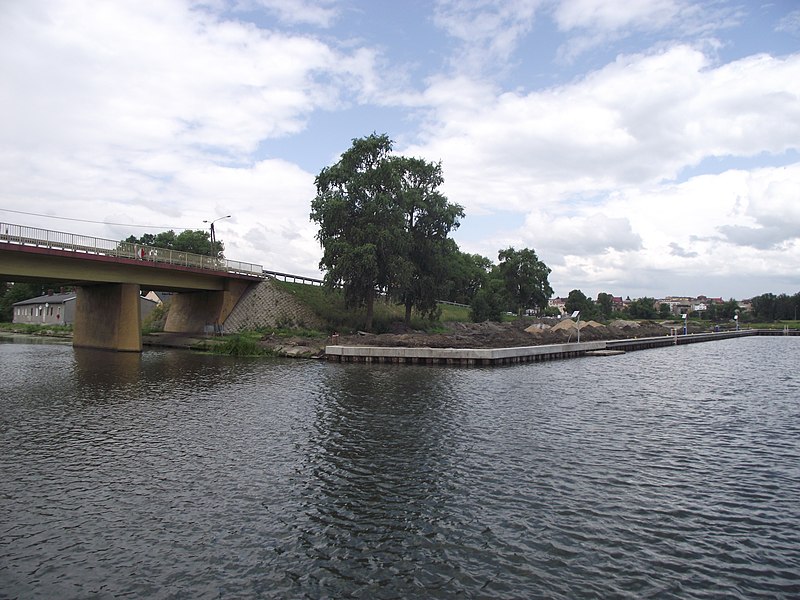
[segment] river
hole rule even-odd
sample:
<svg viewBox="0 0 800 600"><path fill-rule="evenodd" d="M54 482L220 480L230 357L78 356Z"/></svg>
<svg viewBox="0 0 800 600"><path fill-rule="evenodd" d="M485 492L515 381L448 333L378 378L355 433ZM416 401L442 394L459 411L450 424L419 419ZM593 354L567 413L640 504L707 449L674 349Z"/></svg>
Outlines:
<svg viewBox="0 0 800 600"><path fill-rule="evenodd" d="M800 592L800 337L736 339L642 351L623 355L490 368L339 364L299 360L229 358L151 349L140 355L81 350L62 344L0 343L0 598L792 598Z"/></svg>

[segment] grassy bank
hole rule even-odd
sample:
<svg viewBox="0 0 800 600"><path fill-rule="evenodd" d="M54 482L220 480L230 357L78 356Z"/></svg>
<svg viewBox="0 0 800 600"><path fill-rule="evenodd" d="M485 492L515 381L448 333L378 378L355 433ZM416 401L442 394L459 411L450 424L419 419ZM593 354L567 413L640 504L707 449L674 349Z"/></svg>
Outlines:
<svg viewBox="0 0 800 600"><path fill-rule="evenodd" d="M328 332L350 333L363 329L366 316L366 309L346 309L342 292L328 290L321 286L313 286L304 284L276 281L275 283L307 306L326 324ZM405 313L404 307L378 298L374 306L373 329L374 333L386 333L391 331L404 321ZM412 329L433 333L441 329L441 323L451 321L469 322L469 308L439 304L440 313L438 321L412 315L411 325Z"/></svg>
<svg viewBox="0 0 800 600"><path fill-rule="evenodd" d="M29 335L51 337L68 338L72 338L72 327L63 325L48 325L32 324L10 323L0 323L0 332L11 334Z"/></svg>

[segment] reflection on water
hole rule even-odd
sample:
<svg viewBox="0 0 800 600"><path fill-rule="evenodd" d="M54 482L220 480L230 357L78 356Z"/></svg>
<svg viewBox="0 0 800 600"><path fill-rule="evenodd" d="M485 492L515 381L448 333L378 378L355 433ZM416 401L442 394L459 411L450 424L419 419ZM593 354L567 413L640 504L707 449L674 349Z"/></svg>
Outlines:
<svg viewBox="0 0 800 600"><path fill-rule="evenodd" d="M62 345L0 344L0 597L361 597L365 598L456 597L794 597L800 589L800 380L797 375L798 338L760 338L667 348L618 356L491 369L331 364L310 361L233 359L166 350L132 354L73 349Z"/></svg>

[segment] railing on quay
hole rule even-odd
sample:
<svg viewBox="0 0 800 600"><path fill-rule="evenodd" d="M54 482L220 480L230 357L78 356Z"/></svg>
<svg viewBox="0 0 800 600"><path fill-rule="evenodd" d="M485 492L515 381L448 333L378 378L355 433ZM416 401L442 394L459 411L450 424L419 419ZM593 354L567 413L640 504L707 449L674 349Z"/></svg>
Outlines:
<svg viewBox="0 0 800 600"><path fill-rule="evenodd" d="M125 258L179 266L184 266L245 275L261 276L263 270L261 265L155 247L76 234L48 230L0 222L0 242L66 251L78 254L90 254L120 258Z"/></svg>

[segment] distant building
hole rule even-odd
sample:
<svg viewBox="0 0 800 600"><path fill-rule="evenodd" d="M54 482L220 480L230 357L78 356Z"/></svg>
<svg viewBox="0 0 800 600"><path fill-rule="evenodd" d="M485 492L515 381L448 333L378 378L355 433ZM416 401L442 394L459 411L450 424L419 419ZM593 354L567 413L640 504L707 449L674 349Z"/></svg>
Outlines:
<svg viewBox="0 0 800 600"><path fill-rule="evenodd" d="M554 298L548 299L548 306L553 307L559 310L559 313L563 315L565 311L565 304L567 299L558 297Z"/></svg>
<svg viewBox="0 0 800 600"><path fill-rule="evenodd" d="M74 322L76 292L47 294L42 296L21 301L13 304L12 323L37 324L66 325Z"/></svg>
<svg viewBox="0 0 800 600"><path fill-rule="evenodd" d="M76 299L77 295L74 291L66 293L53 293L21 301L13 304L12 323L55 325L74 325ZM150 313L156 306L156 302L144 297L140 297L140 309L142 317Z"/></svg>
<svg viewBox="0 0 800 600"><path fill-rule="evenodd" d="M157 307L169 301L174 294L174 292L154 291L152 290L143 296L146 298L156 303Z"/></svg>

